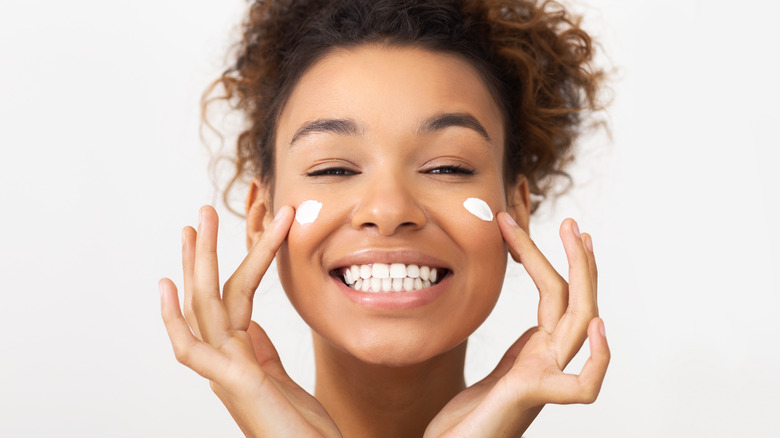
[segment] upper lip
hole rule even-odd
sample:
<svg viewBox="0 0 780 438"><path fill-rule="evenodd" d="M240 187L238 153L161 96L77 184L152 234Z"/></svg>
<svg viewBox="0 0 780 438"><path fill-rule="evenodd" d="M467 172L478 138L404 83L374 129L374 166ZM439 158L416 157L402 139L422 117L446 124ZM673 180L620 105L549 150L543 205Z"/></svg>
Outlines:
<svg viewBox="0 0 780 438"><path fill-rule="evenodd" d="M388 264L397 263L421 265L438 268L443 268L451 270L450 266L438 257L412 249L396 249L390 250L384 249L380 250L374 249L361 249L338 258L327 265L328 271L355 265L359 265L375 263L383 263Z"/></svg>

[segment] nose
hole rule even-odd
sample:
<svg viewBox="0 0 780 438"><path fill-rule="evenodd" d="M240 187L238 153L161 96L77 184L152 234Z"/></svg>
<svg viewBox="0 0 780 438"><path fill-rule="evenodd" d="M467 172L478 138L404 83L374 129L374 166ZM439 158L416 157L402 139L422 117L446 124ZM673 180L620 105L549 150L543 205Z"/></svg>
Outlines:
<svg viewBox="0 0 780 438"><path fill-rule="evenodd" d="M423 227L427 221L427 217L416 198L414 184L403 176L392 172L382 172L369 180L365 182L358 195L358 201L351 218L352 226L357 229L374 229L383 236L390 236L405 230L417 230Z"/></svg>

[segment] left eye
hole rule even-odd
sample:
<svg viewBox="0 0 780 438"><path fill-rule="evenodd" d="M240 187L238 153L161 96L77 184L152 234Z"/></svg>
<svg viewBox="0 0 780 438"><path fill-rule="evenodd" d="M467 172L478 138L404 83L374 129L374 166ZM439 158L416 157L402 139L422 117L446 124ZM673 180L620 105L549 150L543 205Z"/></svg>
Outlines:
<svg viewBox="0 0 780 438"><path fill-rule="evenodd" d="M335 167L331 167L333 168L328 168L322 169L307 173L306 176L310 177L323 176L348 176L357 174L353 171L345 168Z"/></svg>
<svg viewBox="0 0 780 438"><path fill-rule="evenodd" d="M476 171L457 165L459 166L442 166L434 168L426 172L430 174L455 174L474 175Z"/></svg>

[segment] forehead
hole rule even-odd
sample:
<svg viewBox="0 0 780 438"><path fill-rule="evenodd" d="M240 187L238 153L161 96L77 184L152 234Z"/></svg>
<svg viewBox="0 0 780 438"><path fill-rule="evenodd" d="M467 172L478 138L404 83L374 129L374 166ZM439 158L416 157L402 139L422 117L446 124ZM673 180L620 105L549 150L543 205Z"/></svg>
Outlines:
<svg viewBox="0 0 780 438"><path fill-rule="evenodd" d="M277 141L289 143L291 134L304 122L325 118L348 118L358 120L368 131L387 129L416 129L418 122L437 113L468 113L474 115L486 128L491 138L503 141L503 124L500 110L478 70L459 56L412 47L390 47L378 45L365 45L354 48L333 50L324 56L303 75L291 94L279 119L277 130Z"/></svg>

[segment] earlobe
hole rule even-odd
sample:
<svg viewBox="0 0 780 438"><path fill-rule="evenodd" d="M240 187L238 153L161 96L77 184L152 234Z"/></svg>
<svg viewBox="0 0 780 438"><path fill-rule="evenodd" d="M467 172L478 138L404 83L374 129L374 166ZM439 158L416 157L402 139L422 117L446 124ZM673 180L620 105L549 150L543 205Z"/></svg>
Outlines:
<svg viewBox="0 0 780 438"><path fill-rule="evenodd" d="M245 203L247 235L247 249L251 248L273 218L273 213L270 204L269 191L266 185L261 182L257 177L251 182Z"/></svg>

